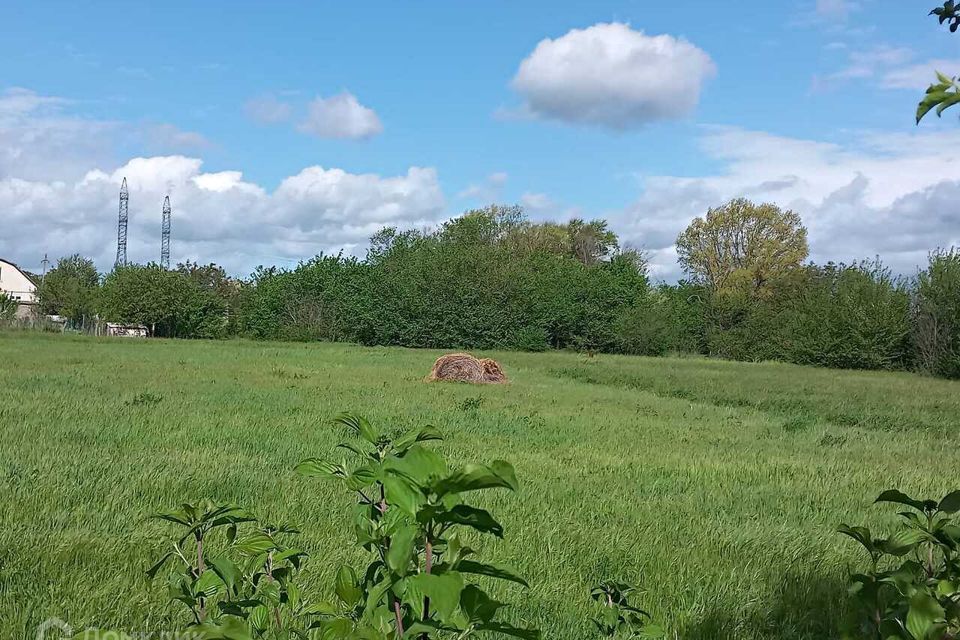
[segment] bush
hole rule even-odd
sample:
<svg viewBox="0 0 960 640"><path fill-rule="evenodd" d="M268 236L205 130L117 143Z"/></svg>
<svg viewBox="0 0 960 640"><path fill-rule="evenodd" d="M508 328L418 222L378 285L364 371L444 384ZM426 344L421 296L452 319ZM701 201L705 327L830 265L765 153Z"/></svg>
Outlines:
<svg viewBox="0 0 960 640"><path fill-rule="evenodd" d="M920 273L917 279L913 339L916 350L917 364L920 369L932 374L952 378L960 378L960 251L953 249L949 251L938 251L931 255L927 270Z"/></svg>
<svg viewBox="0 0 960 640"><path fill-rule="evenodd" d="M183 272L166 270L155 264L143 265L133 265L117 268L106 277L99 293L99 313L105 321L142 324L150 328L153 335L166 337L219 338L226 336L226 307L223 301L213 293L203 288Z"/></svg>
<svg viewBox="0 0 960 640"><path fill-rule="evenodd" d="M893 276L878 261L851 265L809 266L806 271L806 281L797 289L784 319L787 324L782 359L797 363L842 368L869 369L899 369L909 363L910 311L910 293L906 282Z"/></svg>

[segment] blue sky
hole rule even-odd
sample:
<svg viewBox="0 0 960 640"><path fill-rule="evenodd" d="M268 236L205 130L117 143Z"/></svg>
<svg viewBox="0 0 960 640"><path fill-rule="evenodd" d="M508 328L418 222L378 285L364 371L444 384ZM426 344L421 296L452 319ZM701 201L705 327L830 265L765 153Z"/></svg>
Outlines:
<svg viewBox="0 0 960 640"><path fill-rule="evenodd" d="M170 191L174 207L174 259L215 260L242 274L260 263L292 264L321 250L362 251L363 239L380 224L427 227L469 208L495 202L523 202L533 218L605 217L628 243L647 249L661 278L677 278L671 242L691 217L730 197L743 194L798 209L810 227L813 258L847 260L883 255L898 271L909 272L928 250L959 239L954 159L960 125L955 116L914 125L911 112L935 68L960 74L960 40L926 16L934 0L826 0L791 3L742 0L737 2L648 2L116 3L32 2L1 8L5 36L0 41L0 137L8 152L0 160L1 253L33 268L42 256L82 251L108 269L115 247L116 186L122 174L131 176L132 259L154 260L153 201Z"/></svg>

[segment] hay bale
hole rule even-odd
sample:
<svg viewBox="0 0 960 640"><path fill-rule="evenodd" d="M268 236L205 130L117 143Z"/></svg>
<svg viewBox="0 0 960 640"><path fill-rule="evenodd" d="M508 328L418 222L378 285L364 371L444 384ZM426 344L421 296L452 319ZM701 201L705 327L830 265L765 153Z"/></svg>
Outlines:
<svg viewBox="0 0 960 640"><path fill-rule="evenodd" d="M493 359L486 358L478 360L483 369L483 376L484 382L493 383L503 383L507 381L507 378L500 364Z"/></svg>
<svg viewBox="0 0 960 640"><path fill-rule="evenodd" d="M474 383L501 383L507 380L500 365L494 361L489 359L480 360L469 354L463 353L456 353L442 356L436 360L427 381L456 381Z"/></svg>

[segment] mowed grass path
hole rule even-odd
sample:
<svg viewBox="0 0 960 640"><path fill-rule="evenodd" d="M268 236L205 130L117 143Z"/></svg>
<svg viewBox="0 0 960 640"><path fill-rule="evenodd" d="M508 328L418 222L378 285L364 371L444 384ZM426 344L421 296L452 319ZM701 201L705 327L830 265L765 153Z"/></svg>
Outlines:
<svg viewBox="0 0 960 640"><path fill-rule="evenodd" d="M160 552L168 528L144 517L160 509L204 498L237 502L265 518L300 524L302 546L313 555L303 575L308 594L326 598L336 565L362 560L353 550L348 496L332 484L296 476L291 469L303 457L330 454L342 436L329 419L342 409L362 413L381 427L406 428L432 423L448 436L438 447L454 462L506 459L515 464L522 492L490 492L481 501L505 524L506 541L480 541L483 556L514 565L532 583L529 590L505 587L514 619L538 625L547 639L590 638L588 588L603 577L638 582L647 590L640 602L679 639L834 638L844 611L844 574L861 559L852 543L833 532L838 522L890 524L892 511L870 505L884 487L935 497L960 485L957 463L960 385L912 375L830 371L775 364L745 364L692 359L647 359L599 355L494 353L512 379L505 387L423 383L437 352L322 344L104 340L0 332L0 638L34 637L38 623L54 615L79 628L90 625L140 631L168 629L181 611L166 606L163 581L148 585L142 572Z"/></svg>

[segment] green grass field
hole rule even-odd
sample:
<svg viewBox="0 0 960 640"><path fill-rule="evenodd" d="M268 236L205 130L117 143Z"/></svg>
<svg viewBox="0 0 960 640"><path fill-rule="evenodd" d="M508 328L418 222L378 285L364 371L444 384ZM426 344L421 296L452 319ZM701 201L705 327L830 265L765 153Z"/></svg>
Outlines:
<svg viewBox="0 0 960 640"><path fill-rule="evenodd" d="M147 584L142 573L159 552L169 528L143 518L156 510L207 497L240 503L262 517L300 524L302 546L314 556L302 576L308 592L327 598L332 573L341 561L357 562L347 515L351 498L335 485L295 475L291 468L306 456L330 454L342 435L329 422L342 409L362 413L380 426L411 427L430 423L448 435L438 446L452 461L509 460L515 465L522 491L477 494L506 527L506 540L480 543L485 557L514 565L532 583L529 590L508 587L513 619L539 625L547 639L590 639L588 587L603 577L637 581L647 590L640 602L679 639L833 638L844 613L845 572L861 559L854 544L833 532L838 522L890 524L893 510L870 506L874 497L888 486L937 497L960 484L956 465L960 410L960 384L906 374L842 372L785 365L547 353L494 353L512 380L502 387L422 382L438 352L323 344L103 340L0 332L0 638L34 637L38 623L54 615L79 628L89 625L145 631L171 627L164 586Z"/></svg>

